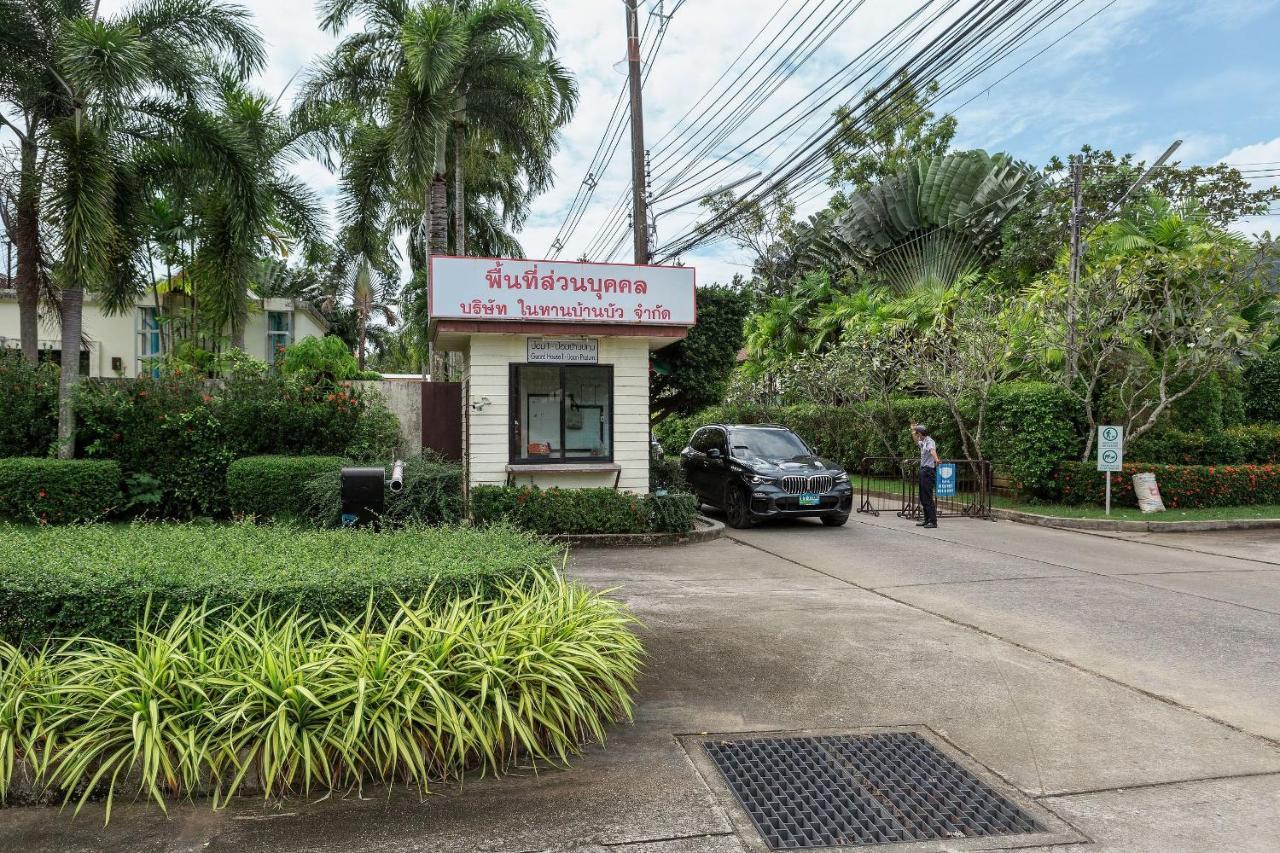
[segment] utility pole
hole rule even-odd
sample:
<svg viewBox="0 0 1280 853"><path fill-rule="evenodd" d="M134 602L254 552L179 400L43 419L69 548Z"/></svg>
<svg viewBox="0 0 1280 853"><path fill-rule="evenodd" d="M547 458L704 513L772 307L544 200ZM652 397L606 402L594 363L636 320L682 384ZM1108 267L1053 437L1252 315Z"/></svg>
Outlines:
<svg viewBox="0 0 1280 853"><path fill-rule="evenodd" d="M646 158L643 125L641 52L638 7L640 0L622 0L626 8L627 24L627 56L629 76L631 124L633 201L632 222L634 241L634 263L639 264L648 264L650 259L648 231Z"/></svg>
<svg viewBox="0 0 1280 853"><path fill-rule="evenodd" d="M1075 301L1077 297L1081 274L1082 258L1082 222L1083 218L1082 179L1083 167L1082 158L1073 155L1070 159L1070 172L1072 184L1072 205L1070 219L1070 250L1066 340L1067 344L1067 371L1069 380L1074 380L1077 372L1076 331L1075 325L1076 319Z"/></svg>

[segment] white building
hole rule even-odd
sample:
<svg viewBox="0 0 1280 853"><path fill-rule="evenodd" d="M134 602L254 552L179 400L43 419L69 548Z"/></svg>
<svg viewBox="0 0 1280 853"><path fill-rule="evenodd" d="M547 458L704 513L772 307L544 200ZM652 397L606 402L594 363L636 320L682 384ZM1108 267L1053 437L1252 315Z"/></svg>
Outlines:
<svg viewBox="0 0 1280 853"><path fill-rule="evenodd" d="M154 305L140 304L127 312L108 315L95 297L86 294L83 312L83 334L87 343L81 354L81 375L93 377L135 377L160 351L161 334ZM325 335L328 323L308 302L283 298L252 298L245 333L245 352L270 363L280 348L305 337ZM20 348L19 307L14 289L0 289L0 347ZM62 348L60 329L55 315L41 311L38 343L44 357L60 361Z"/></svg>
<svg viewBox="0 0 1280 853"><path fill-rule="evenodd" d="M570 487L604 486L645 493L649 484L649 353L682 339L696 322L694 269L687 268L518 260L436 257L432 259L430 302L433 339L438 349L463 353L461 433L468 485L503 484Z"/></svg>

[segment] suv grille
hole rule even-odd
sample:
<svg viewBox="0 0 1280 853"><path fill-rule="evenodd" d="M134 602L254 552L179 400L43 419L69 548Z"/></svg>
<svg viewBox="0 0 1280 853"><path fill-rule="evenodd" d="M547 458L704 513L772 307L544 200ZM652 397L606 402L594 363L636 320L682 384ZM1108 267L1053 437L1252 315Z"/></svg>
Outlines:
<svg viewBox="0 0 1280 853"><path fill-rule="evenodd" d="M815 475L810 477L802 476L787 476L782 479L782 488L790 494L798 494L809 492L821 494L831 490L834 478L830 475Z"/></svg>

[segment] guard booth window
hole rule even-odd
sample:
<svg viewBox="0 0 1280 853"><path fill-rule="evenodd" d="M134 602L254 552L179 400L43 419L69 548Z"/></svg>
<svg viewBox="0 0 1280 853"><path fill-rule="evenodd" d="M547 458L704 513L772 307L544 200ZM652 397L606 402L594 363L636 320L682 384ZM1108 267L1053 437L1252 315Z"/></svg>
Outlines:
<svg viewBox="0 0 1280 853"><path fill-rule="evenodd" d="M527 464L613 460L613 366L513 364L511 368L511 410L512 414L510 459L512 463Z"/></svg>

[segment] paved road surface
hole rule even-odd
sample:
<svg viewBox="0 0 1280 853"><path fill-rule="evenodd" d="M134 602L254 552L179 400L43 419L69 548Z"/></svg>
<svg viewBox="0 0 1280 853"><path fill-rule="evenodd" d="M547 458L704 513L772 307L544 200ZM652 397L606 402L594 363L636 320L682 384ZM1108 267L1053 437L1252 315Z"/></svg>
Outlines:
<svg viewBox="0 0 1280 853"><path fill-rule="evenodd" d="M687 548L580 552L573 570L592 585L616 588L642 618L651 659L635 724L616 728L607 750L593 749L570 769L469 783L465 790L420 799L404 793L274 809L243 801L216 816L200 806L176 809L167 821L148 806L120 807L106 831L93 809L76 821L39 808L0 810L0 849L32 851L482 851L605 850L635 853L739 853L725 804L712 794L675 738L678 734L924 725L1062 818L1089 840L1059 851L1276 851L1280 844L1280 534L1101 536L1000 523L953 521L932 532L888 516L856 519L844 530L803 523L760 528Z"/></svg>

